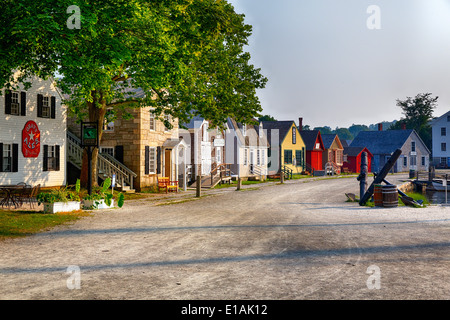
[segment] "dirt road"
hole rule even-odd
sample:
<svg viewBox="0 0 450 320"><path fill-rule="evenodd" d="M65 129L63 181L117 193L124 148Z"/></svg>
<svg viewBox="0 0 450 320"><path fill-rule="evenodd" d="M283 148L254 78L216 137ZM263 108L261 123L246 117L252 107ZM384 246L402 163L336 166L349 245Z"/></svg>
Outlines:
<svg viewBox="0 0 450 320"><path fill-rule="evenodd" d="M273 185L237 191L228 190L219 194L171 205L160 205L144 200L129 201L122 209L100 211L73 224L59 227L47 232L25 238L0 242L0 299L169 299L173 300L202 299L448 299L450 295L450 211L448 207L436 206L423 209L401 208L386 209L361 207L356 203L346 203L345 192L358 192L358 185L355 178L309 181L288 181L283 185Z"/></svg>

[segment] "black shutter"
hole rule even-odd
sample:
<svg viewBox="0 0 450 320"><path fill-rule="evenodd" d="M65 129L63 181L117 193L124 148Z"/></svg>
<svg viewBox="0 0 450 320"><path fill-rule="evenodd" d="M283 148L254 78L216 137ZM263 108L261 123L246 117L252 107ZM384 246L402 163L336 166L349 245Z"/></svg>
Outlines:
<svg viewBox="0 0 450 320"><path fill-rule="evenodd" d="M56 115L56 98L57 97L53 96L51 98L51 118L54 119L55 119Z"/></svg>
<svg viewBox="0 0 450 320"><path fill-rule="evenodd" d="M149 146L145 146L145 174L149 174L149 153L150 149Z"/></svg>
<svg viewBox="0 0 450 320"><path fill-rule="evenodd" d="M11 104L12 92L10 91L6 91L5 94L5 114L11 114Z"/></svg>
<svg viewBox="0 0 450 320"><path fill-rule="evenodd" d="M161 147L157 147L157 174L161 174Z"/></svg>
<svg viewBox="0 0 450 320"><path fill-rule="evenodd" d="M39 94L37 96L37 117L42 117L43 100L43 95Z"/></svg>
<svg viewBox="0 0 450 320"><path fill-rule="evenodd" d="M18 172L18 144L13 144L12 147L13 151L12 156L12 172Z"/></svg>
<svg viewBox="0 0 450 320"><path fill-rule="evenodd" d="M0 172L3 172L3 143L0 143Z"/></svg>
<svg viewBox="0 0 450 320"><path fill-rule="evenodd" d="M26 116L26 92L21 92L21 116Z"/></svg>
<svg viewBox="0 0 450 320"><path fill-rule="evenodd" d="M55 145L55 166L54 170L56 171L60 171L60 147L59 145Z"/></svg>
<svg viewBox="0 0 450 320"><path fill-rule="evenodd" d="M124 157L124 149L122 145L117 145L115 148L115 159L122 163L123 165Z"/></svg>
<svg viewBox="0 0 450 320"><path fill-rule="evenodd" d="M48 171L48 145L44 145L43 150L43 171Z"/></svg>

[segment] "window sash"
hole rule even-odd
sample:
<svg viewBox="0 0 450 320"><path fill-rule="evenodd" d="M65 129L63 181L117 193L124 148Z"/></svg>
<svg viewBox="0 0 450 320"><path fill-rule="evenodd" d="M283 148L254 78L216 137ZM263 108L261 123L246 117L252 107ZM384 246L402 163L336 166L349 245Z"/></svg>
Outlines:
<svg viewBox="0 0 450 320"><path fill-rule="evenodd" d="M149 125L149 130L154 131L155 131L156 127L156 123L155 114L152 112L150 112Z"/></svg>
<svg viewBox="0 0 450 320"><path fill-rule="evenodd" d="M10 144L3 144L3 156L2 154L3 160L3 165L2 172L12 172L12 145Z"/></svg>
<svg viewBox="0 0 450 320"><path fill-rule="evenodd" d="M292 154L292 150L285 150L284 153L284 164L291 164L293 163Z"/></svg>
<svg viewBox="0 0 450 320"><path fill-rule="evenodd" d="M442 127L441 130L441 136L446 136L446 127Z"/></svg>
<svg viewBox="0 0 450 320"><path fill-rule="evenodd" d="M156 148L154 147L150 147L149 150L149 174L155 174L156 172L156 160L157 162L156 155Z"/></svg>
<svg viewBox="0 0 450 320"><path fill-rule="evenodd" d="M51 114L50 100L49 97L45 97L44 95L42 105L42 117L49 118L50 118Z"/></svg>

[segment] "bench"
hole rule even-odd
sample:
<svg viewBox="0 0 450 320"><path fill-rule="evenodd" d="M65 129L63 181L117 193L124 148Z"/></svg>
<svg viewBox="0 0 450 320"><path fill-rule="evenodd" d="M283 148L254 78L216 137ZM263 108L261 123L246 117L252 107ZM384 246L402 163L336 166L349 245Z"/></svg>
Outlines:
<svg viewBox="0 0 450 320"><path fill-rule="evenodd" d="M161 177L159 178L158 179L158 192L162 191L160 190L165 190L167 194L169 191L173 191L178 192L178 181L169 181L171 180L167 177Z"/></svg>

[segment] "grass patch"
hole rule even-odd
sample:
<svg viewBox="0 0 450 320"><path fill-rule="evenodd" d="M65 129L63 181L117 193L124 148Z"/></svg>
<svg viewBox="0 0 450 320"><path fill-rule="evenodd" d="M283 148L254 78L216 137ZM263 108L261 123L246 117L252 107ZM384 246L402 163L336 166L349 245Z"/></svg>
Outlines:
<svg viewBox="0 0 450 320"><path fill-rule="evenodd" d="M78 220L82 217L91 215L90 214L81 210L68 213L44 214L42 212L28 211L18 211L0 210L0 240L26 236L38 233L42 231L50 229L56 226Z"/></svg>

